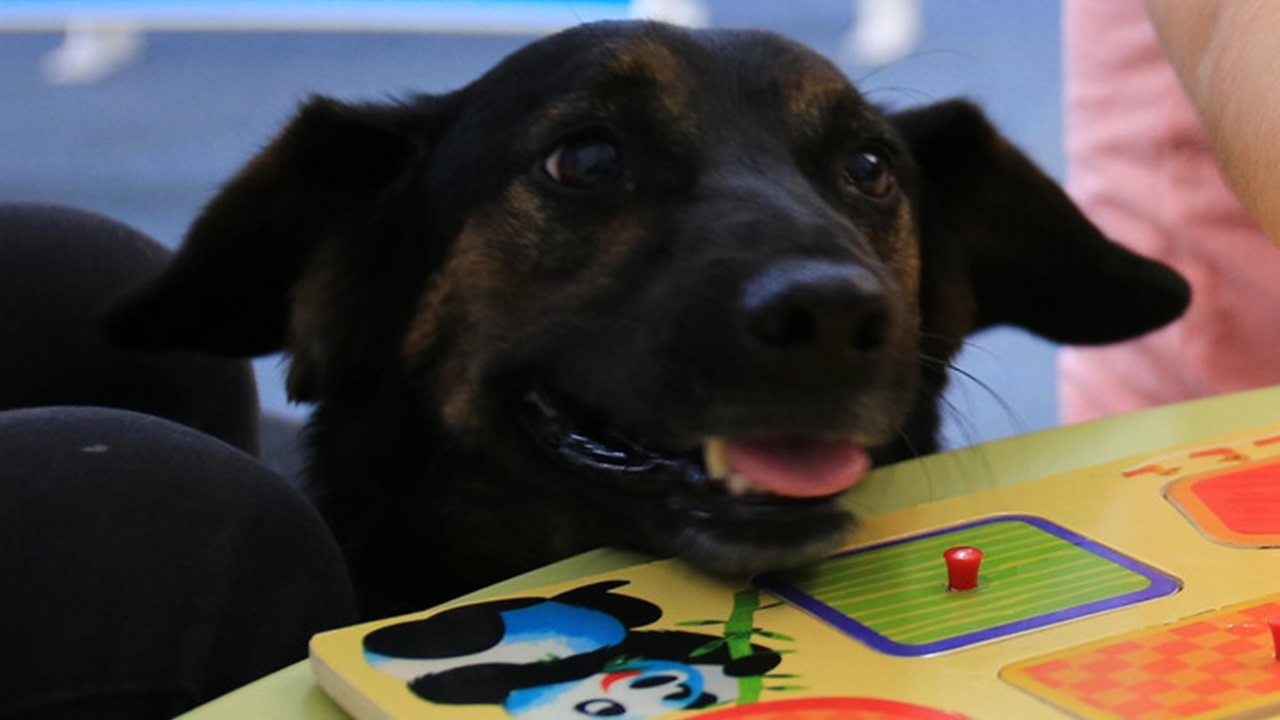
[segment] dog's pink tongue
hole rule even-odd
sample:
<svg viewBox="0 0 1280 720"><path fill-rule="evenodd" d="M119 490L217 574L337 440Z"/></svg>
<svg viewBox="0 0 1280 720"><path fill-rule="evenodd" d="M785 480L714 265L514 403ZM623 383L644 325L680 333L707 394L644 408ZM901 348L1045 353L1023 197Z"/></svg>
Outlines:
<svg viewBox="0 0 1280 720"><path fill-rule="evenodd" d="M742 474L753 484L776 495L791 497L817 497L831 495L849 489L859 482L870 470L871 462L867 451L855 441L845 439L797 437L791 438L756 440L730 440L726 442L727 458L733 470Z"/></svg>

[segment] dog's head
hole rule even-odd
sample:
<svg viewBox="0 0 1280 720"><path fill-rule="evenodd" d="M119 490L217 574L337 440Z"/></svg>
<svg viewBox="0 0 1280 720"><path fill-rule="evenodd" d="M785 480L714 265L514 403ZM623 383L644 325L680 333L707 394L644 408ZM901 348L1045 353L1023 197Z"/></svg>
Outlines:
<svg viewBox="0 0 1280 720"><path fill-rule="evenodd" d="M1187 304L1187 286L1166 267L1133 255L1104 238L1051 182L964 101L890 115L866 101L836 67L802 46L763 32L684 31L655 23L586 25L534 43L457 93L378 105L352 105L317 98L205 209L169 270L118 309L111 321L116 335L135 345L177 346L244 355L284 349L291 355L290 388L296 398L354 405L394 388L456 444L493 461L512 482L585 497L641 533L649 544L722 570L746 572L811 560L839 542L849 517L834 498L861 478L872 462L931 449L943 369L967 332L995 324L1014 323L1059 342L1098 343L1136 336L1174 319Z"/></svg>

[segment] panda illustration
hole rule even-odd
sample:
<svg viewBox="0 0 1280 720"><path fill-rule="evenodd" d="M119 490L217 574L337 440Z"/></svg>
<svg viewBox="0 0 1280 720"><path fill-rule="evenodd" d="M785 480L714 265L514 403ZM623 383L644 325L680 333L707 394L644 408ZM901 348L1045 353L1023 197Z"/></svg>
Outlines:
<svg viewBox="0 0 1280 720"><path fill-rule="evenodd" d="M683 631L636 631L661 618L661 609L648 601L612 592L626 581L604 581L547 598L519 598L465 605L425 619L381 627L364 637L365 658L375 669L406 681L414 694L436 704L500 704L511 717L531 720L600 717L628 720L652 717L676 710L702 708L736 699L739 677L764 675L781 661L778 652L754 644L750 655L735 659L715 636Z"/></svg>

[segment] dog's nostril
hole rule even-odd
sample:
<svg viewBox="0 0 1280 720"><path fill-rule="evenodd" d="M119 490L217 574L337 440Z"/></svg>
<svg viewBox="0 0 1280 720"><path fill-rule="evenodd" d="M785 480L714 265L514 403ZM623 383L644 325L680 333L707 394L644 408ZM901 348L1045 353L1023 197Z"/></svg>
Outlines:
<svg viewBox="0 0 1280 720"><path fill-rule="evenodd" d="M887 342L889 331L889 316L887 310L883 308L876 308L855 324L852 337L852 346L855 351L862 353L871 353L883 347Z"/></svg>
<svg viewBox="0 0 1280 720"><path fill-rule="evenodd" d="M750 325L752 334L766 345L782 349L795 348L815 343L817 329L815 320L812 314L804 308L790 305L780 304L764 308L753 316Z"/></svg>

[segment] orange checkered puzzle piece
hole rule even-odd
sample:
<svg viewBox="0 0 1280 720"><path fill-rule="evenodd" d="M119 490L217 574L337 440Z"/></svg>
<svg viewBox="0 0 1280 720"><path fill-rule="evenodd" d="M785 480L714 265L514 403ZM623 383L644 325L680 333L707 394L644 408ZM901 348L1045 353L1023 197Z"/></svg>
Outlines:
<svg viewBox="0 0 1280 720"><path fill-rule="evenodd" d="M1267 619L1280 617L1280 595L1187 618L1182 621L1064 650L1011 665L1002 670L1001 678L1081 718L1115 720L1208 720L1228 718L1273 707L1280 709L1280 669Z"/></svg>

